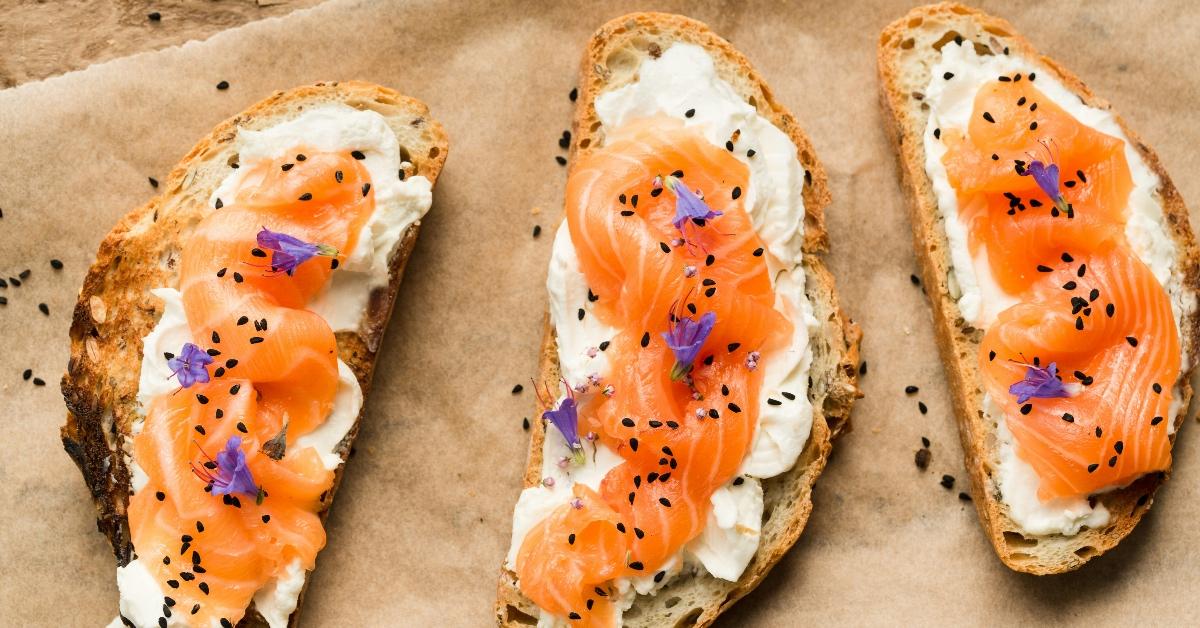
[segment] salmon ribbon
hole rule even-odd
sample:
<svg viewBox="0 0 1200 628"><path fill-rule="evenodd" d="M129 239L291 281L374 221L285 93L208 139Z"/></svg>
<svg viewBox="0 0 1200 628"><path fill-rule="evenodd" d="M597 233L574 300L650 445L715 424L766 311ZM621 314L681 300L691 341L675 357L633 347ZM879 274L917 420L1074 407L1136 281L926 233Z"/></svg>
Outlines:
<svg viewBox="0 0 1200 628"><path fill-rule="evenodd" d="M791 322L774 309L775 295L760 240L743 205L749 170L742 162L676 121L651 119L630 126L576 166L566 188L566 222L595 305L590 313L617 331L605 349L611 366L605 394L579 399L578 433L590 433L623 459L593 490L579 483L572 487L574 497L529 531L517 554L520 589L544 610L579 625L610 625L616 620L611 601L614 578L664 579L663 566L705 528L713 492L731 482L751 445L756 425L762 374L757 368L758 355L782 346L793 330ZM702 197L715 211L707 212L694 203Z"/></svg>
<svg viewBox="0 0 1200 628"><path fill-rule="evenodd" d="M134 458L147 476L146 484L129 499L129 525L135 552L164 592L163 618L180 615L197 625L237 625L256 592L294 562L310 570L326 538L319 515L334 477L313 447L294 448L296 441L321 426L331 412L339 380L337 343L328 323L305 307L326 285L338 258L307 258L303 242L322 242L323 252L351 250L375 206L366 169L348 153L308 153L300 147L283 159L265 160L247 170L238 197L217 201L218 209L190 228L180 265L180 290L192 341L173 364L181 389L152 400L141 432L134 439Z"/></svg>
<svg viewBox="0 0 1200 628"><path fill-rule="evenodd" d="M1079 122L1034 86L1035 74L1022 81L1019 74L988 83L978 93L967 132L944 130L940 134L948 149L943 160L967 226L972 257L983 251L997 284L1020 302L1001 313L985 332L978 359L987 392L1003 412L1020 456L1038 472L1040 499L1089 495L1107 487L1124 485L1145 474L1167 468L1170 464L1169 417L1172 389L1180 369L1180 344L1169 296L1151 270L1135 254L1125 237L1132 180L1122 141Z"/></svg>

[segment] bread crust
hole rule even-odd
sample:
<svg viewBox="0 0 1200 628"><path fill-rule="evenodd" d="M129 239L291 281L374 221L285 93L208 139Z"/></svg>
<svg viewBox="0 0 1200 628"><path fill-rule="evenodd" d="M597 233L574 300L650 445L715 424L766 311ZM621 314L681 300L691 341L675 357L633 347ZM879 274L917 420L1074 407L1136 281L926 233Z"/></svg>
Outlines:
<svg viewBox="0 0 1200 628"><path fill-rule="evenodd" d="M123 217L101 243L95 262L87 273L75 307L70 331L71 357L61 385L68 412L61 435L64 447L80 469L97 508L97 528L109 538L119 566L126 565L133 557L126 513L130 491L130 473L125 463L124 444L134 420L140 416L136 401L142 339L158 321L164 306L148 292L151 288L177 285L176 260L192 228L214 210L208 203L209 195L237 157L233 142L240 128L262 128L296 115L307 106L335 102L382 113L399 139L403 157L414 165L405 176L421 175L435 183L448 154L448 140L442 127L430 117L425 104L384 87L362 81L318 83L277 93L221 123L191 149L161 185L161 194ZM419 219L404 232L389 259L389 284L373 291L357 332L337 332L338 356L352 369L366 399L376 358L404 271L420 230ZM344 462L337 469L320 515L323 522L339 485L366 407L336 449ZM239 626L267 626L266 621L251 605ZM288 625L295 626L309 579L306 573L305 585Z"/></svg>
<svg viewBox="0 0 1200 628"><path fill-rule="evenodd" d="M992 54L1003 54L1003 49L1042 66L1089 106L1110 111L1112 105L1092 93L1083 82L1052 59L1042 55L1006 21L954 2L918 7L883 30L878 51L881 102L887 115L887 130L899 157L898 165L913 224L914 245L932 307L938 344L950 385L974 501L982 525L999 558L1012 570L1039 575L1061 573L1075 569L1112 548L1131 531L1151 507L1155 492L1169 476L1169 471L1144 476L1125 488L1095 497L1113 514L1110 523L1104 528L1083 530L1075 536L1026 534L1007 514L991 472L997 458L995 427L984 419L982 405L983 393L976 362L982 333L965 322L948 288L949 248L940 211L925 169L923 137L926 121L920 106L919 88L903 84L903 71L929 52L931 43L943 41L949 32L957 34L980 50L981 45ZM1200 256L1189 223L1187 208L1155 152L1116 115L1120 127L1161 182L1160 194L1167 224L1178 250L1184 290L1194 296L1200 289ZM1194 307L1181 320L1182 344L1191 361L1181 372L1179 384L1185 409L1192 393L1189 380L1200 335L1200 320ZM1176 418L1176 429L1183 425L1185 411Z"/></svg>
<svg viewBox="0 0 1200 628"><path fill-rule="evenodd" d="M847 429L852 402L861 395L857 387L858 352L861 333L839 308L833 279L818 255L829 247L823 212L830 200L825 171L795 117L775 100L767 84L740 53L701 22L677 15L658 13L634 13L611 20L596 32L586 48L581 65L579 95L572 124L571 167L603 144L604 133L593 104L600 93L622 85L645 57L656 57L674 42L686 42L703 46L717 61L718 73L796 144L798 160L806 170L804 267L806 274L806 292L822 328L814 337L813 386L809 392L815 410L812 433L796 465L787 473L763 481L765 503L776 506L764 524L761 545L738 583L719 580L706 574L677 578L655 597L640 597L626 616L626 625L710 625L718 616L755 587L798 538L812 509L811 491L832 450L832 440ZM501 566L495 610L498 624L509 628L537 623L537 607L518 590L516 574ZM555 332L547 313L541 350L538 385L557 389L559 370ZM539 482L545 427L543 421L534 421L523 486L529 487ZM662 602L671 597L685 598L690 602L668 607ZM547 408L539 403L537 417Z"/></svg>

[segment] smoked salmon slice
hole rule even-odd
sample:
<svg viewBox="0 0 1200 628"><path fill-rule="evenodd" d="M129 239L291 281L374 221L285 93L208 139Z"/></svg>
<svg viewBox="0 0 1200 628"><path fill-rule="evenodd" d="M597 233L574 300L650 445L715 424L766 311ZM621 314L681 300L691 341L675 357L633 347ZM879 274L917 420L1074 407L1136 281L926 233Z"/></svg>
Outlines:
<svg viewBox="0 0 1200 628"><path fill-rule="evenodd" d="M336 251L350 251L375 206L367 171L350 153L317 153L300 146L281 159L260 162L246 177L238 197L223 200L219 208L195 226L182 255L179 286L194 346L183 349L190 362L175 371L182 388L153 400L134 444L134 456L148 480L130 499L128 515L133 546L164 592L164 617L182 613L195 625L236 625L257 591L294 561L310 570L326 538L318 513L334 478L313 448L293 448L294 441L320 426L330 412L338 383L337 344L328 323L304 305L323 289L338 261Z"/></svg>
<svg viewBox="0 0 1200 628"><path fill-rule="evenodd" d="M1180 341L1168 293L1125 240L1126 209L1132 183L1124 142L1079 122L1036 88L1035 76L1014 75L990 82L978 92L968 129L941 132L948 150L942 161L959 200L960 218L967 224L972 255L983 250L997 284L1020 302L998 315L981 342L979 362L987 392L1003 412L1021 458L1032 466L1040 479L1040 499L1089 495L1107 488L1126 485L1142 475L1170 467L1169 414L1173 388L1180 369Z"/></svg>
<svg viewBox="0 0 1200 628"><path fill-rule="evenodd" d="M793 324L774 308L776 297L759 238L743 205L750 175L745 164L677 120L657 116L629 123L575 166L566 187L566 222L599 318L617 332L604 349L612 367L604 379L610 392L570 399L566 407L578 412L554 420L575 420L562 434L589 434L623 458L601 481L598 492L576 484L575 499L554 511L527 535L517 554L516 569L521 591L546 611L581 626L612 625L613 579L661 576L659 569L704 529L714 492L732 480L753 442L763 373L756 369L758 354L785 345ZM703 208L688 214L679 207Z"/></svg>

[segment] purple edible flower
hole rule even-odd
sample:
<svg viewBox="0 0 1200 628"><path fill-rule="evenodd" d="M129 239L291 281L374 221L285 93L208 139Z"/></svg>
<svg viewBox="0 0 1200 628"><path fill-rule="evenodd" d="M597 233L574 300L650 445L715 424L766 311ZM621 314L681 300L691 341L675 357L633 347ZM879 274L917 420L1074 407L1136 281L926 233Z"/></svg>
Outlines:
<svg viewBox="0 0 1200 628"><path fill-rule="evenodd" d="M1051 362L1047 368L1026 364L1027 369L1024 378L1010 386L1009 393L1017 396L1017 404L1023 404L1031 398L1065 398L1070 396L1064 385L1056 376L1057 367L1055 362Z"/></svg>
<svg viewBox="0 0 1200 628"><path fill-rule="evenodd" d="M667 176L664 183L676 196L676 214L672 222L676 229L682 231L685 224L689 222L695 222L700 225L705 221L721 216L724 212L712 210L703 199L673 176Z"/></svg>
<svg viewBox="0 0 1200 628"><path fill-rule="evenodd" d="M193 343L185 343L179 355L170 358L167 362L168 366L172 371L172 377L177 377L179 383L183 388L187 388L196 383L206 383L210 381L210 375L205 367L213 362L213 358L202 349Z"/></svg>
<svg viewBox="0 0 1200 628"><path fill-rule="evenodd" d="M278 232L274 232L264 227L257 235L257 244L261 248L272 252L271 263L271 269L276 272L284 272L291 277L298 266L315 256L335 256L339 253L335 248L327 245L309 243L292 236Z"/></svg>
<svg viewBox="0 0 1200 628"><path fill-rule="evenodd" d="M573 391L567 386L568 395L559 403L559 407L545 410L542 415L543 420L552 423L563 436L574 455L577 462L583 463L583 448L578 432L578 414Z"/></svg>
<svg viewBox="0 0 1200 628"><path fill-rule="evenodd" d="M1056 208L1065 214L1067 210L1067 199L1062 197L1062 192L1058 187L1058 163L1049 163L1049 165L1039 160L1034 160L1028 165L1020 170L1021 177L1033 177L1046 196L1050 197L1050 201L1054 202Z"/></svg>
<svg viewBox="0 0 1200 628"><path fill-rule="evenodd" d="M222 452L218 451L215 470L211 471L205 466L192 465L193 472L210 486L212 495L230 495L239 494L256 498L257 503L261 504L265 494L256 484L246 462L245 454L240 448L242 441L239 436L231 436Z"/></svg>
<svg viewBox="0 0 1200 628"><path fill-rule="evenodd" d="M668 331L661 333L668 346L674 354L676 361L671 371L671 379L678 382L691 371L694 362L702 346L709 335L716 321L716 315L712 312L707 312L697 321L687 317L674 317Z"/></svg>

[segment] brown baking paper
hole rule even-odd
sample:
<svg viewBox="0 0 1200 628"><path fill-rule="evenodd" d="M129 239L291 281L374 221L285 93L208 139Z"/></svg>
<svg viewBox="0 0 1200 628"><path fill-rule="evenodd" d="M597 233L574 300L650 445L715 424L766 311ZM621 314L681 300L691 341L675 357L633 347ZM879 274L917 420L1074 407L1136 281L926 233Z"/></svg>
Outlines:
<svg viewBox="0 0 1200 628"><path fill-rule="evenodd" d="M1200 560L1194 536L1200 514L1200 427L1187 423L1176 445L1177 471L1155 501L1153 512L1116 550L1068 576L1040 578L1012 573L995 558L970 504L957 498L966 476L925 299L908 277L916 269L907 219L877 100L875 46L880 28L909 8L904 2L696 3L617 2L572 4L336 2L221 33L207 41L120 60L0 93L0 277L33 269L21 288L0 289L10 302L0 308L0 443L0 624L102 626L117 613L113 555L96 528L89 493L58 439L65 410L57 385L67 359L69 313L98 242L121 215L155 194L146 177L161 177L215 124L276 90L324 79L366 79L425 100L451 136L450 156L408 271L381 355L358 444L328 524L329 538L302 609L305 625L483 626L491 623L497 571L509 543L511 511L520 490L528 437L521 422L535 407L531 389L545 304L544 281L553 230L560 218L565 169L555 163L582 49L593 30L612 17L637 9L677 10L705 21L744 52L805 127L829 172L834 201L827 211L833 251L828 257L846 309L865 330L863 397L815 492L815 509L801 540L760 587L723 618L724 626L1065 623L1087 625L1194 623ZM1185 197L1200 210L1200 122L1194 108L1200 97L1200 13L1186 2L1120 3L986 2L984 8L1011 19L1042 51L1065 63L1114 104L1161 156ZM932 440L932 465L922 473L912 461L922 435ZM42 388L21 379L27 367L48 383ZM938 486L943 472L960 479L953 491Z"/></svg>

